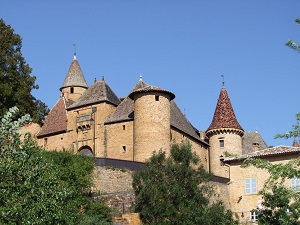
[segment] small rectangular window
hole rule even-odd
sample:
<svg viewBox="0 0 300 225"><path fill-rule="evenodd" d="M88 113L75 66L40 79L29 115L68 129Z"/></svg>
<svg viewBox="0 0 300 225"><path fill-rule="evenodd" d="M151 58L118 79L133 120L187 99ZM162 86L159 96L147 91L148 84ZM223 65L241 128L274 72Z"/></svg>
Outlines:
<svg viewBox="0 0 300 225"><path fill-rule="evenodd" d="M156 95L155 98L156 101L159 101L159 96Z"/></svg>
<svg viewBox="0 0 300 225"><path fill-rule="evenodd" d="M254 211L251 211L250 214L250 220L251 222L255 222L258 221L258 213Z"/></svg>
<svg viewBox="0 0 300 225"><path fill-rule="evenodd" d="M70 93L74 93L74 87L71 87L70 89Z"/></svg>
<svg viewBox="0 0 300 225"><path fill-rule="evenodd" d="M294 177L291 181L291 188L295 190L299 190L300 188L300 179L296 177Z"/></svg>
<svg viewBox="0 0 300 225"><path fill-rule="evenodd" d="M125 125L123 125L123 130L125 130Z"/></svg>
<svg viewBox="0 0 300 225"><path fill-rule="evenodd" d="M44 138L44 146L47 146L48 138Z"/></svg>
<svg viewBox="0 0 300 225"><path fill-rule="evenodd" d="M257 193L257 185L256 178L246 178L245 181L245 194L253 194Z"/></svg>
<svg viewBox="0 0 300 225"><path fill-rule="evenodd" d="M127 152L126 151L126 146L122 146L123 150L123 153Z"/></svg>
<svg viewBox="0 0 300 225"><path fill-rule="evenodd" d="M223 148L224 146L224 140L219 140L220 146L221 147Z"/></svg>

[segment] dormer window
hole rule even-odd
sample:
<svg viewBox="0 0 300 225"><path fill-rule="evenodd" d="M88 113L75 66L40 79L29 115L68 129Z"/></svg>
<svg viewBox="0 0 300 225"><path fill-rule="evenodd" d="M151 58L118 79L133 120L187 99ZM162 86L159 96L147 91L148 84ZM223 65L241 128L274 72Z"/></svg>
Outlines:
<svg viewBox="0 0 300 225"><path fill-rule="evenodd" d="M259 143L256 143L256 142L252 144L253 146L253 150L255 151L259 150Z"/></svg>

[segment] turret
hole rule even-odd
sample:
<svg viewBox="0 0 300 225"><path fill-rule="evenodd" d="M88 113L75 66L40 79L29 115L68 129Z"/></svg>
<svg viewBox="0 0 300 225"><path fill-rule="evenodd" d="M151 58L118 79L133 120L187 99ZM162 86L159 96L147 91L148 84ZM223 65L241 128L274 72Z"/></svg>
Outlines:
<svg viewBox="0 0 300 225"><path fill-rule="evenodd" d="M129 96L130 98L134 100L134 142L134 150L133 148L134 161L144 161L150 158L154 151L158 151L161 149L167 152L167 155L170 151L170 101L175 98L174 94L170 92L154 86L148 85L139 89L133 90Z"/></svg>
<svg viewBox="0 0 300 225"><path fill-rule="evenodd" d="M64 96L67 101L69 100L76 101L85 91L88 87L88 86L85 79L75 54L74 53L74 57L67 74L62 86L61 85L60 92L61 90L61 95Z"/></svg>
<svg viewBox="0 0 300 225"><path fill-rule="evenodd" d="M237 120L226 89L223 82L223 84L214 114L212 122L206 132L207 137L209 138L210 150L210 169L215 175L220 176L227 177L226 173L228 173L222 164L222 160L224 159L224 152L228 152L234 154L242 155L242 137L244 133L243 129L240 125Z"/></svg>

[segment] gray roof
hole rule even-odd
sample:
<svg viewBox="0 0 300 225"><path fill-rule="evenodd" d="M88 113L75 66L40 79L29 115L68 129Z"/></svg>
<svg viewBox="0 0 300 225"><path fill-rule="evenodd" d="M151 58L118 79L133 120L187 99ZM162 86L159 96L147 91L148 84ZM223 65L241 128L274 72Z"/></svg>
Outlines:
<svg viewBox="0 0 300 225"><path fill-rule="evenodd" d="M62 86L61 86L60 90L62 90L62 88L69 87L81 87L88 88L88 86L85 79L79 64L77 58L76 60L76 55L74 55L74 58L71 64L65 79Z"/></svg>
<svg viewBox="0 0 300 225"><path fill-rule="evenodd" d="M106 119L106 123L113 123L121 121L133 120L134 116L134 101L130 98L127 96L118 106L114 112ZM130 94L135 91L150 85L147 85L144 81L140 80L139 81L131 91Z"/></svg>
<svg viewBox="0 0 300 225"><path fill-rule="evenodd" d="M198 140L207 144L206 142L202 141L196 131L196 130L191 124L178 107L176 103L172 100L170 103L171 124L171 126L172 126L176 128L194 138Z"/></svg>
<svg viewBox="0 0 300 225"><path fill-rule="evenodd" d="M166 93L170 95L170 99L173 100L175 97L175 95L171 92L160 88L155 86L149 85L148 84L147 86L137 89L131 92L129 96L131 98L137 93L154 92L162 92Z"/></svg>
<svg viewBox="0 0 300 225"><path fill-rule="evenodd" d="M68 109L72 109L84 106L95 104L102 102L107 102L112 104L116 106L120 104L120 100L115 94L105 81L104 80L104 79L100 81L95 81L92 86L88 89L79 97L77 101L67 108Z"/></svg>
<svg viewBox="0 0 300 225"><path fill-rule="evenodd" d="M151 86L140 80L135 86L127 97L119 104L114 113L111 114L106 120L106 124L112 123L116 123L118 122L134 120L134 101L129 97L132 93L136 93L140 91L141 90L150 90L155 86ZM170 108L171 126L176 129L189 136L197 140L207 144L207 143L202 141L197 133L196 129L195 129L183 114L174 101L175 100L171 100L170 103ZM159 88L158 89L159 91L163 90L163 91L168 92Z"/></svg>
<svg viewBox="0 0 300 225"><path fill-rule="evenodd" d="M245 132L242 138L242 153L245 154L253 152L258 150L262 150L268 148L267 144L265 142L261 136L257 131L255 132L247 131L249 132Z"/></svg>

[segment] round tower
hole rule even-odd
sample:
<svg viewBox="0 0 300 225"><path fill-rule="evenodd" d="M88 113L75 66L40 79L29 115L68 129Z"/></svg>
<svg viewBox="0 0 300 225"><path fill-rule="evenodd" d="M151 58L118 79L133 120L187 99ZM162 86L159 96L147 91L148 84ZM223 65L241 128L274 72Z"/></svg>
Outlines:
<svg viewBox="0 0 300 225"><path fill-rule="evenodd" d="M207 137L209 138L210 150L210 171L214 173L217 176L228 177L229 173L228 169L224 166L223 161L225 156L223 152L240 155L242 154L242 137L244 133L243 129L240 125L237 120L232 106L227 92L223 83L223 85L219 97L212 122L206 132Z"/></svg>
<svg viewBox="0 0 300 225"><path fill-rule="evenodd" d="M133 127L134 131L133 138L134 145L133 154L134 161L139 161L143 162L151 157L154 151L158 151L161 149L169 154L170 150L170 101L175 98L175 95L172 93L154 86L147 86L140 89L135 90L128 96L134 100L134 123Z"/></svg>
<svg viewBox="0 0 300 225"><path fill-rule="evenodd" d="M85 79L75 54L74 53L74 57L62 86L60 89L61 93L61 95L65 97L67 101L70 100L75 101L85 92L88 87L88 86Z"/></svg>

